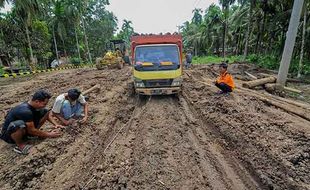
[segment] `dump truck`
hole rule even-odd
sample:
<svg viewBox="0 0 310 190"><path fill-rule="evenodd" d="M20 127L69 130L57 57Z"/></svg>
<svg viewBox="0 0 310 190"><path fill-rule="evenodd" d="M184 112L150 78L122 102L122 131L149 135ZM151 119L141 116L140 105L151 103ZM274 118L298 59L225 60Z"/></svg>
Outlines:
<svg viewBox="0 0 310 190"><path fill-rule="evenodd" d="M133 73L133 84L135 93L142 95L162 95L177 94L181 91L182 79L182 39L181 35L177 34L165 34L163 35L136 35L131 37L131 46Z"/></svg>

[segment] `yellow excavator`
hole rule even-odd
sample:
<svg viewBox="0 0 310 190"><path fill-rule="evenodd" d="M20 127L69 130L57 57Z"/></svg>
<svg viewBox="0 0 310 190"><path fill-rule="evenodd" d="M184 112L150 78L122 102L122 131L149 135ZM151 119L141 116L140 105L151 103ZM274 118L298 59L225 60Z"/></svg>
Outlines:
<svg viewBox="0 0 310 190"><path fill-rule="evenodd" d="M103 57L96 58L96 66L98 70L101 70L105 68L110 68L108 69L116 68L121 69L124 67L126 58L126 52L125 41L123 40L110 40L110 41L107 45L107 49L109 50L105 53Z"/></svg>

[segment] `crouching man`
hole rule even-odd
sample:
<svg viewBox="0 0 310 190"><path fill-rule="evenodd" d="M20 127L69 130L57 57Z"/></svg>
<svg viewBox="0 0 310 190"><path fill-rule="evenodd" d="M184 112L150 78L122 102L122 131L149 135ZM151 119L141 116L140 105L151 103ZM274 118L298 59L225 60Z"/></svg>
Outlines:
<svg viewBox="0 0 310 190"><path fill-rule="evenodd" d="M219 94L226 94L232 92L235 87L235 85L231 74L228 73L227 70L228 65L225 63L221 63L219 66L220 71L220 75L219 76L215 82L215 86L217 86L220 90Z"/></svg>
<svg viewBox="0 0 310 190"><path fill-rule="evenodd" d="M57 129L50 132L40 130L40 127L48 120L53 124L55 128L61 128L62 126L57 124L53 119L47 109L45 108L51 96L50 94L43 90L38 90L32 97L32 99L17 106L11 109L7 115L6 115L4 123L2 127L1 137L4 141L8 143L17 145L13 150L18 153L23 154L28 154L30 151L31 145L25 143L27 139L34 137L53 138L61 136L61 132Z"/></svg>
<svg viewBox="0 0 310 190"><path fill-rule="evenodd" d="M87 121L88 115L88 105L85 99L85 98L78 89L70 89L68 92L60 95L56 98L52 111L53 116L54 116L59 119L62 124L66 126L71 125L75 119L80 119L81 117L81 123L85 123Z"/></svg>

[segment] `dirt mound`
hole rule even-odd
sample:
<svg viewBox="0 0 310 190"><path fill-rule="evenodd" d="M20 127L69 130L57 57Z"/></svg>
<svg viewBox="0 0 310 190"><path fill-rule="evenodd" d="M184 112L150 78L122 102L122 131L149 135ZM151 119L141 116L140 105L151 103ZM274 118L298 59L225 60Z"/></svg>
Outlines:
<svg viewBox="0 0 310 190"><path fill-rule="evenodd" d="M218 140L235 156L240 159L252 174L260 179L265 186L271 189L309 189L309 169L310 165L309 154L310 137L309 130L309 122L276 108L270 107L260 100L250 94L240 94L234 93L228 96L215 95L216 88L203 85L198 85L192 80L204 80L199 73L193 72L190 82L186 82L184 94L188 100L199 113L206 123L210 123L215 134L218 134Z"/></svg>
<svg viewBox="0 0 310 190"><path fill-rule="evenodd" d="M215 95L216 89L210 82L217 75L215 66L199 66L185 71L183 91L179 97L161 96L139 98L131 95L128 88L131 77L131 71L129 67L119 70L76 69L37 75L26 78L9 79L1 80L0 115L1 123L7 110L22 101L26 101L37 88L47 88L53 95L53 99L73 86L85 90L97 84L101 84L101 92L89 94L90 113L91 117L86 125L77 125L66 128L62 137L56 139L32 140L30 143L35 145L32 154L25 156L18 155L12 151L12 147L0 141L0 189L239 189L309 189L310 153L310 146L309 122L266 104L250 94L241 91L235 92L228 96ZM231 68L235 75L243 75L242 71L252 69L246 65L237 65ZM44 130L51 130L48 124Z"/></svg>

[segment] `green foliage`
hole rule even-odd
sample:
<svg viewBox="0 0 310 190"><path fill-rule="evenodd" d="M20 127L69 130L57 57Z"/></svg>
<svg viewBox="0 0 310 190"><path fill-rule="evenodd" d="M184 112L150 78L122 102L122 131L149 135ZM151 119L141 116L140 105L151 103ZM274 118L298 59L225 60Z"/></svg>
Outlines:
<svg viewBox="0 0 310 190"><path fill-rule="evenodd" d="M227 57L224 59L223 57L215 56L204 56L200 57L198 56L194 56L193 59L193 64L205 64L216 63L220 63L228 60L229 63L240 62L242 62L243 58L242 56L231 56Z"/></svg>
<svg viewBox="0 0 310 190"><path fill-rule="evenodd" d="M227 60L230 62L228 63L241 62L252 63L258 65L259 67L271 70L278 70L280 61L279 58L273 55L266 55L264 56L260 55L252 54L248 56L246 60L242 59L245 57L241 56L229 56L224 59L224 58L217 56L194 56L193 59L193 64L203 64L220 63ZM293 59L290 67L288 71L294 75L297 73L299 65L299 59ZM303 65L303 72L302 74L306 75L310 75L310 60L304 60Z"/></svg>
<svg viewBox="0 0 310 190"><path fill-rule="evenodd" d="M213 60L215 56L223 55L223 50L230 60L232 56L240 56L247 55L247 59L265 68L272 69L277 69L281 58L290 17L294 0L282 1L263 1L247 0L243 1L227 0L219 0L220 6L212 4L204 10L203 19L198 22L200 13L199 9L193 9L193 19L185 22L181 27L183 39L184 50L192 50L192 53L200 58L196 58L197 63L213 61L219 62L219 59ZM301 42L303 38L300 25L295 47L292 65L289 72L296 72L298 65L297 63L300 55ZM308 16L306 24L307 32L305 37L304 58L310 60L310 21ZM305 61L304 72L307 73L308 63L309 62ZM310 5L309 0L306 4L309 15ZM199 57L209 55L208 58L201 58Z"/></svg>
<svg viewBox="0 0 310 190"><path fill-rule="evenodd" d="M253 54L248 56L247 61L257 64L259 66L267 69L276 70L280 67L279 66L280 61L276 56L272 55L261 56L259 55Z"/></svg>
<svg viewBox="0 0 310 190"><path fill-rule="evenodd" d="M132 21L126 20L127 19L123 20L123 24L122 25L121 30L117 35L115 38L118 39L123 39L125 42L128 48L130 45L130 37L134 34L134 30L132 26L130 25L132 25Z"/></svg>
<svg viewBox="0 0 310 190"><path fill-rule="evenodd" d="M81 60L77 57L72 57L70 60L71 64L75 65L79 65L82 64L82 60Z"/></svg>
<svg viewBox="0 0 310 190"><path fill-rule="evenodd" d="M106 9L106 5L110 4L107 0L103 1L95 0L89 0L87 10L86 8L84 12L85 20L84 18L85 24L85 29L87 36L88 40L89 48L93 57L98 57L103 55L101 54L105 51L106 47L106 44L113 36L117 28L117 19L113 13L107 10ZM84 39L80 40L80 42L84 42L85 38L85 36L84 35ZM85 48L86 50L86 45Z"/></svg>
<svg viewBox="0 0 310 190"><path fill-rule="evenodd" d="M29 31L30 41L34 56L38 58L38 67L46 68L47 64L47 59L55 59L57 55L66 55L73 58L73 63L80 63L84 60L88 59L86 44L86 37L88 40L88 45L93 58L102 54L105 49L105 45L113 36L117 28L117 19L113 13L105 9L109 2L108 0L60 0L52 1L30 0L21 0L17 1L9 0L12 5L12 11L5 15L3 14L0 15L0 54L5 54L5 61L13 62L13 57L18 57L19 60L29 60L30 56L30 47L26 37L26 27ZM78 55L77 47L79 47L82 60L76 59ZM56 47L58 52L56 54ZM18 66L17 62L15 65Z"/></svg>
<svg viewBox="0 0 310 190"><path fill-rule="evenodd" d="M4 73L3 68L0 64L0 75L3 75Z"/></svg>
<svg viewBox="0 0 310 190"><path fill-rule="evenodd" d="M33 46L34 53L38 58L40 60L49 59L52 54L50 50L51 50L51 42L50 44L51 35L49 32L47 23L44 21L35 20L33 23L31 39L32 43L32 48Z"/></svg>

